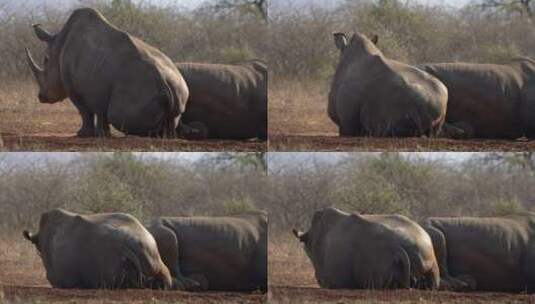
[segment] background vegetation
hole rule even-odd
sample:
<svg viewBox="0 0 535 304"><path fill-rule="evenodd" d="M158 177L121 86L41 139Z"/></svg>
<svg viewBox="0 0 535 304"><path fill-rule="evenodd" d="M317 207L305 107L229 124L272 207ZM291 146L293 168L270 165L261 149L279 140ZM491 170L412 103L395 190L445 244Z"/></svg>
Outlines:
<svg viewBox="0 0 535 304"><path fill-rule="evenodd" d="M47 154L39 156L16 153L0 153L0 230L9 231L37 225L41 212L57 207L87 213L122 211L130 213L145 221L160 215L215 215L240 213L252 209L263 209L269 212L271 232L287 232L294 226L306 228L314 211L325 206L335 206L345 210L366 213L400 213L417 220L430 216L500 215L535 208L535 156L533 152L519 153L309 153L271 153L268 161L264 153L208 153L194 159L178 154L148 154L117 153ZM269 177L265 175L269 160Z"/></svg>
<svg viewBox="0 0 535 304"><path fill-rule="evenodd" d="M319 154L285 153L276 154L270 159L269 198L268 206L271 232L277 234L281 232L288 233L293 225L306 230L314 211L325 206L334 206L344 210L370 214L375 213L400 213L418 221L430 216L484 216L501 215L522 210L533 210L535 203L535 155L529 152L513 154L493 153L421 153L356 153L342 154L336 157L336 153Z"/></svg>
<svg viewBox="0 0 535 304"><path fill-rule="evenodd" d="M255 209L267 210L266 200L262 197L266 193L262 191L266 178L264 169L265 163L263 153L207 153L197 159L184 158L178 153L160 155L123 153L44 154L38 157L22 153L2 153L0 159L0 229L8 233L26 227L37 228L41 212L58 207L81 213L116 212L127 212L146 222L159 215L217 215L236 214Z"/></svg>
<svg viewBox="0 0 535 304"><path fill-rule="evenodd" d="M30 24L39 23L45 28L54 33L60 30L74 8L89 6L98 9L111 23L124 30L159 48L175 61L232 62L256 58L265 59L263 50L267 45L267 31L265 20L267 12L267 2L256 0L206 0L194 10L182 8L180 1L170 1L157 6L148 1L116 0L80 0L69 6L30 6L26 8L22 2L12 6L0 6L0 65L0 79L26 79L31 75L24 54L24 47L29 47L34 53L35 58L42 62L45 45L36 38Z"/></svg>

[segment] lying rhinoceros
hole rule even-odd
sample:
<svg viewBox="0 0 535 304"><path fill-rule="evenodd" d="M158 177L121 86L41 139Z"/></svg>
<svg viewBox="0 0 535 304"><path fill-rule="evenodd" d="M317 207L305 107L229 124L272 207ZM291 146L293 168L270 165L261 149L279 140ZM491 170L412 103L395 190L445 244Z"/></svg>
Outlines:
<svg viewBox="0 0 535 304"><path fill-rule="evenodd" d="M535 292L535 213L528 212L500 217L489 217L429 218L423 226L431 237L440 268L442 287L446 289L459 290L476 290L517 292L524 291Z"/></svg>
<svg viewBox="0 0 535 304"><path fill-rule="evenodd" d="M187 109L182 118L182 122L195 128L195 123L205 133L203 137L228 139L267 138L267 67L265 63L256 60L234 64L179 63L175 63L186 81L190 92Z"/></svg>
<svg viewBox="0 0 535 304"><path fill-rule="evenodd" d="M23 235L36 246L45 268L47 279L54 288L133 288L152 287L171 288L172 280L168 269L161 260L155 240L139 221L130 215L118 213L106 214L80 215L60 209L55 209L41 214L39 230L36 234L24 231Z"/></svg>
<svg viewBox="0 0 535 304"><path fill-rule="evenodd" d="M368 289L407 288L415 287L430 288L438 287L440 279L439 269L435 257L431 240L425 231L416 223L401 215L370 215L350 214L334 208L326 208L315 211L310 229L304 233L294 229L294 234L304 245L305 251L313 265L318 284L323 288Z"/></svg>
<svg viewBox="0 0 535 304"><path fill-rule="evenodd" d="M455 137L505 138L514 139L524 136L531 138L535 137L535 62L528 58L518 58L507 64L482 64L460 63L424 64L419 67L438 78L448 89L449 94L446 118L446 134Z"/></svg>
<svg viewBox="0 0 535 304"><path fill-rule="evenodd" d="M156 219L148 228L156 240L162 258L176 280L176 283L189 289L239 291L267 290L267 217L265 213L254 213L239 216L215 217L164 217Z"/></svg>

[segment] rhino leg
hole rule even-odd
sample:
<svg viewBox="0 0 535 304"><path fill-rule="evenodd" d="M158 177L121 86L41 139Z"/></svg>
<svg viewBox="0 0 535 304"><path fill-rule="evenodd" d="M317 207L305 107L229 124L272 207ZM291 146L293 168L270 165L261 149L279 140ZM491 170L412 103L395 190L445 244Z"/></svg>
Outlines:
<svg viewBox="0 0 535 304"><path fill-rule="evenodd" d="M87 112L80 112L80 114L82 118L82 125L77 134L78 137L95 137L96 135L96 130L94 124L94 114Z"/></svg>
<svg viewBox="0 0 535 304"><path fill-rule="evenodd" d="M101 137L108 137L111 135L110 130L110 128L106 113L100 113L98 114L97 115L97 126L95 131L95 135Z"/></svg>
<svg viewBox="0 0 535 304"><path fill-rule="evenodd" d="M158 224L149 228L150 233L152 234L156 241L159 252L163 262L168 268L173 279L173 289L196 291L200 288L200 284L194 280L188 278L181 274L179 263L179 249L178 240L174 231L163 224Z"/></svg>
<svg viewBox="0 0 535 304"><path fill-rule="evenodd" d="M446 239L442 231L428 223L424 228L429 235L433 243L433 247L439 268L440 276L440 284L439 288L449 290L460 291L471 290L475 285L475 280L472 279L473 283L463 280L462 277L454 277L450 275L448 266L447 261L447 246Z"/></svg>
<svg viewBox="0 0 535 304"><path fill-rule="evenodd" d="M526 287L526 291L530 293L535 293L535 245L531 244L527 247L527 251L525 255L524 260L522 267L524 274L523 274L525 282Z"/></svg>
<svg viewBox="0 0 535 304"><path fill-rule="evenodd" d="M96 135L95 130L95 115L86 107L81 98L75 96L71 96L71 100L79 112L82 119L82 125L80 129L77 133L77 137L93 137Z"/></svg>

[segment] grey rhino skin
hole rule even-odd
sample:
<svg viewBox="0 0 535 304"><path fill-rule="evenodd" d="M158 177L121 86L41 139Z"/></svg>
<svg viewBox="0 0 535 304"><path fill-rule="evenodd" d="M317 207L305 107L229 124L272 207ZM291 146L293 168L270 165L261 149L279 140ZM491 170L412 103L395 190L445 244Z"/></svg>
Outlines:
<svg viewBox="0 0 535 304"><path fill-rule="evenodd" d="M446 87L434 77L427 73L410 65L386 58L374 44L377 40L376 35L373 42L360 33L355 33L348 43L344 33L335 33L334 37L336 45L341 52L339 62L334 76L329 94L328 114L332 121L339 126L339 136L419 136L424 135L433 136L439 133L446 115L448 93Z"/></svg>
<svg viewBox="0 0 535 304"><path fill-rule="evenodd" d="M257 60L253 60L236 64L179 63L176 65L186 81L189 91L188 107L182 118L184 124L201 123L206 130L203 137L227 139L267 138L267 67L265 63Z"/></svg>
<svg viewBox="0 0 535 304"><path fill-rule="evenodd" d="M164 265L160 257L155 240L139 221L130 215L118 213L106 214L80 215L60 209L54 209L41 215L39 230L35 235L25 230L23 235L35 245L41 257L46 270L46 276L53 288L107 288L111 289L122 288L139 288L148 287L171 288L172 281L168 268Z"/></svg>
<svg viewBox="0 0 535 304"><path fill-rule="evenodd" d="M181 114L185 111L188 94L186 83L172 61L160 51L112 25L98 12L90 8L75 9L61 30L53 36L38 25L33 26L38 38L47 43L47 47L43 71L35 62L26 49L28 62L40 87L39 100L45 103L55 103L69 97L80 113L83 125L76 135L83 137L92 136L106 136L110 134L109 123L124 133L145 136L175 136Z"/></svg>
<svg viewBox="0 0 535 304"><path fill-rule="evenodd" d="M305 250L314 267L316 279L320 287L335 289L385 289L418 287L419 288L435 288L439 286L440 276L431 241L426 232L416 223L401 215L370 215L350 214L334 208L326 208L315 211L310 228L305 234L294 229L294 234L304 245Z"/></svg>
<svg viewBox="0 0 535 304"><path fill-rule="evenodd" d="M495 64L452 63L430 64L424 64L419 67L438 78L448 89L449 95L446 119L446 134L452 137L461 137L498 138L514 139L524 136L535 138L535 120L533 114L535 110L535 62L528 58L517 58L506 64L501 65Z"/></svg>
<svg viewBox="0 0 535 304"><path fill-rule="evenodd" d="M237 216L215 217L164 217L154 220L148 228L156 240L162 258L174 278L174 283L187 289L242 291L267 290L267 214L262 212Z"/></svg>
<svg viewBox="0 0 535 304"><path fill-rule="evenodd" d="M484 217L432 218L427 219L424 227L432 239L441 274L441 289L460 290L503 291L509 292L534 291L535 283L535 213L526 212L502 217Z"/></svg>

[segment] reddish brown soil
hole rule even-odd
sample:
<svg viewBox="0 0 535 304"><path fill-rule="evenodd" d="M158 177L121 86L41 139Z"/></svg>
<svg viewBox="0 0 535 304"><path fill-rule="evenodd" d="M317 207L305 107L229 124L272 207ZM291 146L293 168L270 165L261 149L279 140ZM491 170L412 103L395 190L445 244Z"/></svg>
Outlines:
<svg viewBox="0 0 535 304"><path fill-rule="evenodd" d="M41 104L35 101L28 101L31 97L20 97L24 99L18 103L8 103L2 104L2 92L0 92L0 150L13 151L141 151L265 151L267 147L266 142L255 140L200 140L168 139L125 136L116 130L111 138L78 138L74 136L81 125L81 119L71 102L67 100L58 104Z"/></svg>
<svg viewBox="0 0 535 304"><path fill-rule="evenodd" d="M270 151L424 151L467 151L471 152L490 151L500 151L504 152L515 151L524 151L535 150L535 140L498 140L480 139L460 140L441 138L427 138L423 137L403 138L385 138L355 137L351 138L345 137L340 137L335 134L292 134L270 133L269 142L268 146Z"/></svg>
<svg viewBox="0 0 535 304"><path fill-rule="evenodd" d="M3 291L5 299L16 302L25 302L30 300L34 302L44 303L69 301L73 303L110 303L114 302L127 303L233 303L262 303L266 302L266 296L261 294L254 294L223 292L211 292L195 293L175 291L147 290L122 290L118 291L106 290L88 290L66 289L57 289L45 287L15 286L0 286Z"/></svg>
<svg viewBox="0 0 535 304"><path fill-rule="evenodd" d="M469 303L535 303L535 296L522 294L517 295L513 294L495 293L459 293L440 291L404 290L381 291L361 290L333 290L308 287L274 286L270 286L270 303L377 303L384 302L393 303L436 303L460 304Z"/></svg>

